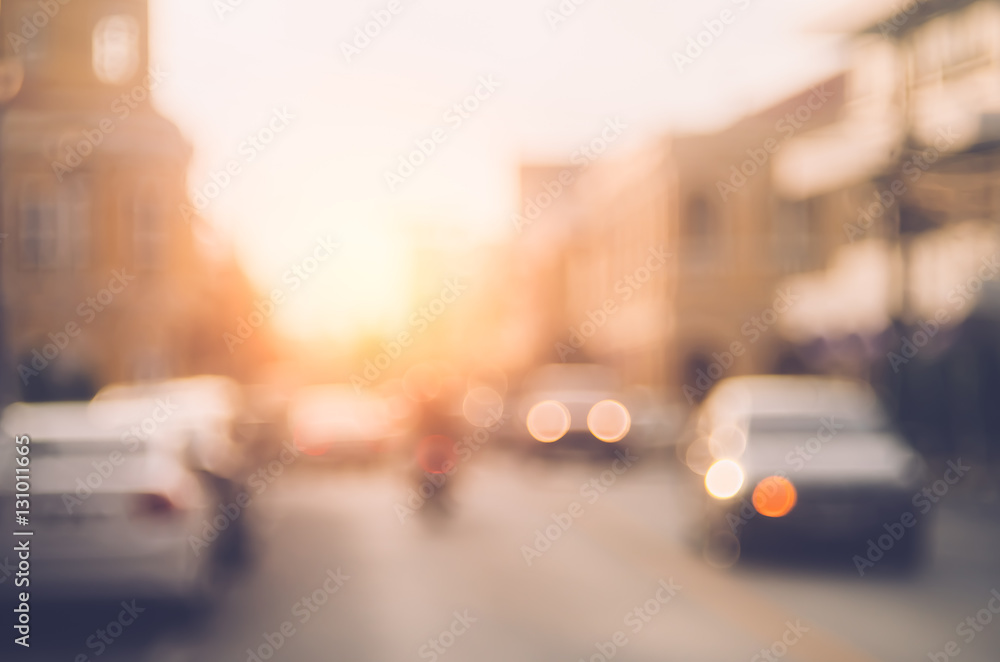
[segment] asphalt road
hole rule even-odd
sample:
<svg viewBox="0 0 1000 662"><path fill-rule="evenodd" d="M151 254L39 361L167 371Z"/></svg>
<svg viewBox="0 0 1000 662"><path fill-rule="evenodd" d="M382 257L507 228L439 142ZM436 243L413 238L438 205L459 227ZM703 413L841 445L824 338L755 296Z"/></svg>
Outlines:
<svg viewBox="0 0 1000 662"><path fill-rule="evenodd" d="M118 604L74 607L55 641L25 659L176 662L453 660L543 662L589 660L712 662L747 660L902 662L927 659L996 662L1000 648L1000 614L989 611L992 589L1000 596L1000 521L943 500L934 509L928 562L912 577L877 569L861 578L848 558L789 566L756 562L719 570L708 565L687 538L698 509L678 470L663 461L641 460L632 463L527 461L519 457L485 453L454 476L451 510L447 516L411 500L405 472L387 467L355 471L325 471L297 465L259 496L251 512L256 548L254 563L230 588L214 611L185 626L163 627L165 615L152 605L98 654L86 643L95 626L111 622L122 609Z"/></svg>

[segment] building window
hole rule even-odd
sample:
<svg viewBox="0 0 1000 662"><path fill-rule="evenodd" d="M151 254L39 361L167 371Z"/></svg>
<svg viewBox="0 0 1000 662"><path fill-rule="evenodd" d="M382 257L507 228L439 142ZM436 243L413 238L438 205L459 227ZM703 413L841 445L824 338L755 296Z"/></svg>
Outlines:
<svg viewBox="0 0 1000 662"><path fill-rule="evenodd" d="M798 200L796 201L782 201L778 203L773 220L773 234L774 262L782 272L789 273L808 270L810 265L811 232L810 206L808 200Z"/></svg>
<svg viewBox="0 0 1000 662"><path fill-rule="evenodd" d="M60 245L65 245L60 252L66 256L64 261L76 269L85 269L91 267L93 255L91 203L89 186L85 180L75 179L66 182L59 187L56 200L57 228Z"/></svg>
<svg viewBox="0 0 1000 662"><path fill-rule="evenodd" d="M127 14L116 14L101 18L94 28L92 40L92 65L94 73L101 82L115 85L127 82L135 75L139 64L139 41L140 31L138 22L135 17Z"/></svg>
<svg viewBox="0 0 1000 662"><path fill-rule="evenodd" d="M152 183L145 183L138 187L132 201L131 211L132 223L133 255L136 268L151 270L161 269L165 266L168 240L162 196L158 188Z"/></svg>
<svg viewBox="0 0 1000 662"><path fill-rule="evenodd" d="M685 258L696 263L706 263L711 261L718 252L719 245L722 239L716 211L706 198L699 193L690 199L687 206L684 226L686 234L684 243L687 247Z"/></svg>
<svg viewBox="0 0 1000 662"><path fill-rule="evenodd" d="M19 263L22 269L88 268L92 261L90 192L86 180L74 179L65 182L54 188L37 181L26 182L22 188L18 206Z"/></svg>
<svg viewBox="0 0 1000 662"><path fill-rule="evenodd" d="M790 273L814 270L823 267L822 253L823 237L822 225L824 209L821 197L795 201L785 200L777 203L772 225L773 231L772 242L774 263L781 272Z"/></svg>
<svg viewBox="0 0 1000 662"><path fill-rule="evenodd" d="M19 265L23 269L30 270L55 268L59 261L59 246L56 214L51 198L47 198L38 184L28 183L22 188L18 208Z"/></svg>

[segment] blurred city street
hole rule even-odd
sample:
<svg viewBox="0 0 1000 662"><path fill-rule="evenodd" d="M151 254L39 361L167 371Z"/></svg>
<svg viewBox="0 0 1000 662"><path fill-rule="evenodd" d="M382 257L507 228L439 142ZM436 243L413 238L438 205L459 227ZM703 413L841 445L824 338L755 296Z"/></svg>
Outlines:
<svg viewBox="0 0 1000 662"><path fill-rule="evenodd" d="M393 662L400 660L495 662L999 662L1000 638L1000 0L710 0L504 0L368 0L0 0L0 632L0 662Z"/></svg>
<svg viewBox="0 0 1000 662"><path fill-rule="evenodd" d="M354 474L292 470L275 482L251 513L258 547L254 565L199 627L127 631L99 659L162 662L256 660L246 650L283 640L273 658L288 660L374 660L435 659L494 661L600 660L713 662L721 660L919 661L957 638L963 661L993 662L1000 647L1000 616L980 629L969 644L956 637L955 627L984 608L1000 583L1000 528L996 520L943 501L935 514L933 544L927 564L911 579L880 572L864 577L828 558L791 571L765 565L714 570L686 542L685 528L695 514L682 486L683 476L661 459L641 460L610 485L592 505L580 499L580 487L601 476L611 463L575 462L557 465L500 454L472 466L460 479L453 516L442 519L420 511L401 522L395 507L406 503L408 487L387 467ZM529 566L521 550L574 501L585 504L585 512ZM342 586L305 618L301 600L321 588L330 570L341 573ZM68 648L37 659L70 660L74 653L92 654L83 641L94 631L82 629L79 639L62 638ZM779 642L790 625L803 631L784 654ZM96 625L113 618L117 607L90 613ZM283 622L293 623L294 635L276 638ZM460 616L465 619L454 638L444 634ZM617 632L625 635L625 646L609 646ZM437 654L431 640L442 643Z"/></svg>

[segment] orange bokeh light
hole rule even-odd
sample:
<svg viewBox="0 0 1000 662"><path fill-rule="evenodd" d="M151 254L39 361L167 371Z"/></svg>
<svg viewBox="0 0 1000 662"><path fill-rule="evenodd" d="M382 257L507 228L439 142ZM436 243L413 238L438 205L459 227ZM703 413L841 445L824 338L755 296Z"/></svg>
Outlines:
<svg viewBox="0 0 1000 662"><path fill-rule="evenodd" d="M758 513L768 517L781 517L789 513L794 507L797 501L797 492L790 480L780 476L770 476L760 481L755 488L752 497L753 504Z"/></svg>

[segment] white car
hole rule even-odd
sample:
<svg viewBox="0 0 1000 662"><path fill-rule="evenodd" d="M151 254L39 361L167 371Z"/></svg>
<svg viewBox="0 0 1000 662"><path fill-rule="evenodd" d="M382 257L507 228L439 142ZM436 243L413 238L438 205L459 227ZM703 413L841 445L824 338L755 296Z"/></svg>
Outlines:
<svg viewBox="0 0 1000 662"><path fill-rule="evenodd" d="M696 414L682 458L694 472L704 476L702 484L708 506L706 519L708 551L737 554L748 545L790 551L810 542L827 551L842 546L849 560L851 550L862 549L867 539L877 539L914 509L911 501L922 485L925 469L923 460L892 428L873 390L866 384L834 378L797 376L751 376L726 379L717 384ZM914 515L911 530L893 542L892 558L901 566L911 565L919 556L925 526Z"/></svg>
<svg viewBox="0 0 1000 662"><path fill-rule="evenodd" d="M228 377L209 375L143 382L113 384L104 387L94 397L95 403L107 404L106 412L119 411L124 415L123 422L135 413L143 416L147 431L151 429L155 432L172 431L171 438L182 438L187 445L184 451L190 454L189 461L212 475L235 481L243 467L243 449L239 447L234 434L242 412L242 394L240 386ZM153 420L147 420L149 412L154 412Z"/></svg>
<svg viewBox="0 0 1000 662"><path fill-rule="evenodd" d="M4 479L2 491L4 530L31 529L31 594L63 598L141 597L199 601L211 594L213 581L213 554L192 548L191 539L204 537L206 525L213 517L211 501L201 481L184 463L181 440L167 438L162 433L143 440L133 434L121 408L82 402L14 403L4 410L0 425L6 438L29 437L29 525L14 526L12 483ZM14 444L3 444L0 467L4 476L14 476Z"/></svg>
<svg viewBox="0 0 1000 662"><path fill-rule="evenodd" d="M153 435L160 444L171 443L183 457L185 465L196 474L208 491L210 500L218 507L230 507L246 491L245 476L262 458L246 440L236 434L237 430L246 417L243 388L229 377L214 375L200 375L191 377L113 384L104 387L94 396L94 404L114 423L129 423L133 432L141 437ZM248 518L240 516L228 524L216 543L214 551L220 564L235 568L243 567L250 558L250 537Z"/></svg>

